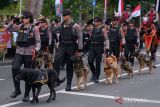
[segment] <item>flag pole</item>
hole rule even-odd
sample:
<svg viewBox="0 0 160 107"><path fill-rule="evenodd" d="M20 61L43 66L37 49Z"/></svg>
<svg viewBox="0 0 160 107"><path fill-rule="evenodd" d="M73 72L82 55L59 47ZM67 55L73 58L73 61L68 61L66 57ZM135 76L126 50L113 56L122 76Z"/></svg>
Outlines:
<svg viewBox="0 0 160 107"><path fill-rule="evenodd" d="M104 9L104 20L106 20L106 16L107 4L107 0L105 0L105 2L104 6L105 4Z"/></svg>

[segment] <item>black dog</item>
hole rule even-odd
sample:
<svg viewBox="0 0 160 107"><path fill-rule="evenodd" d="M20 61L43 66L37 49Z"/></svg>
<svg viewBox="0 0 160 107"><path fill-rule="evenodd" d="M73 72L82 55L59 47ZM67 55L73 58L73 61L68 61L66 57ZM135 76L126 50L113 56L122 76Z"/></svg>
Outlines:
<svg viewBox="0 0 160 107"><path fill-rule="evenodd" d="M55 70L48 69L48 70L33 69L29 68L23 68L25 69L21 69L19 73L16 77L16 80L21 81L19 80L23 80L29 84L26 87L26 91L25 96L28 96L31 89L32 87L33 94L33 98L30 102L30 103L34 103L34 102L38 103L39 101L38 96L40 92L41 88L42 85L47 84L50 90L50 95L47 101L47 102L51 102L51 100L55 100L56 96L56 93L54 88L59 85L59 84L64 82L66 78L64 78L61 80L59 79L57 74ZM29 100L21 99L25 102L26 102ZM36 90L37 88L37 92Z"/></svg>

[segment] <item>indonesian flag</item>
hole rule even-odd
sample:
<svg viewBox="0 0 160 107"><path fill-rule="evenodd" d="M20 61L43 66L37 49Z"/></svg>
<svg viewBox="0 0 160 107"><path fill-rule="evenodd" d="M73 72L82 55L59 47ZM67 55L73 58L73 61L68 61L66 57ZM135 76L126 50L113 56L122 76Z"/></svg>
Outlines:
<svg viewBox="0 0 160 107"><path fill-rule="evenodd" d="M119 16L120 16L124 15L122 14L124 9L124 4L123 0L119 0L118 8L118 12Z"/></svg>
<svg viewBox="0 0 160 107"><path fill-rule="evenodd" d="M131 14L131 17L137 17L141 15L141 5L139 4L133 11Z"/></svg>

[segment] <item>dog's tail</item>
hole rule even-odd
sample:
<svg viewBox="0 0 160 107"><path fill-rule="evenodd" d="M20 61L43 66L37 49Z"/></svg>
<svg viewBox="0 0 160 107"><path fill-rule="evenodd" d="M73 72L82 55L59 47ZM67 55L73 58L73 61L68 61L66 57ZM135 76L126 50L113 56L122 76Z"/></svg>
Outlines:
<svg viewBox="0 0 160 107"><path fill-rule="evenodd" d="M117 60L116 56L112 55L110 57L114 59L115 62L117 62Z"/></svg>
<svg viewBox="0 0 160 107"><path fill-rule="evenodd" d="M59 79L59 77L57 81L58 83L59 84L63 83L66 79L66 77L62 78L64 79Z"/></svg>
<svg viewBox="0 0 160 107"><path fill-rule="evenodd" d="M62 79L57 78L57 80L54 85L56 87L60 86L60 84L64 82L66 79L66 77L65 77Z"/></svg>

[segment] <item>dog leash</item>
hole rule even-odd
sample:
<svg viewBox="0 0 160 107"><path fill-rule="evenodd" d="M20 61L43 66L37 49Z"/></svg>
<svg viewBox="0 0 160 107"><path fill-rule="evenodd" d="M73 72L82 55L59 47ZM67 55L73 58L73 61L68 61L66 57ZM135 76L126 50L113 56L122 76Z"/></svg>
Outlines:
<svg viewBox="0 0 160 107"><path fill-rule="evenodd" d="M32 60L30 68L34 67L33 66L36 54L36 53L35 49L32 49Z"/></svg>

